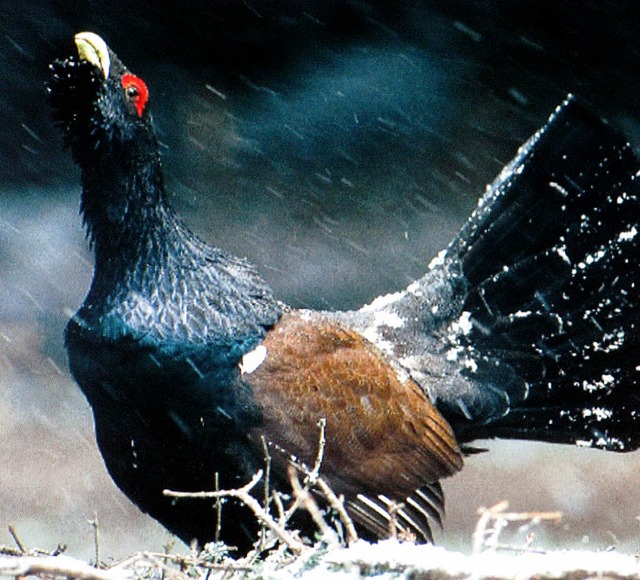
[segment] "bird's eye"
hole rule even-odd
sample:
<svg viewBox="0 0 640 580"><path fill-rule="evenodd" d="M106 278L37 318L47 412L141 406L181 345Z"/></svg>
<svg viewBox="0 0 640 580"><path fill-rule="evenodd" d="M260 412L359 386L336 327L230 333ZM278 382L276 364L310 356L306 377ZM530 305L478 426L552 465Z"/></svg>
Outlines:
<svg viewBox="0 0 640 580"><path fill-rule="evenodd" d="M148 90L146 84L137 76L130 74L124 74L121 81L126 99L134 105L138 116L142 116L143 113L148 100Z"/></svg>

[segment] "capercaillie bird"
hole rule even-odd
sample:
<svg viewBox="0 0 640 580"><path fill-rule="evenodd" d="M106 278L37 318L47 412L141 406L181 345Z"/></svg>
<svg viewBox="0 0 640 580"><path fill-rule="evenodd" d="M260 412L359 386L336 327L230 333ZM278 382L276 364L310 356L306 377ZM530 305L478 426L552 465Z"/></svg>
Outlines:
<svg viewBox="0 0 640 580"><path fill-rule="evenodd" d="M82 175L81 209L95 257L93 282L84 302L66 327L70 370L93 409L97 441L107 468L119 488L141 508L186 542L212 540L216 526L213 510L199 502L173 502L162 490L211 491L216 473L222 489L245 484L264 464L263 439L271 455L271 486L285 489L290 458L312 465L317 449L319 419L326 419L326 444L321 473L336 493L343 495L347 509L359 528L374 538L387 535L391 502L402 503L395 525L425 541L431 538L431 522L441 520L444 502L438 481L462 469L464 452L475 439L502 437L572 444L625 452L639 447L640 367L638 268L640 207L638 178L640 166L625 138L571 96L560 106L489 187L461 232L425 269L427 273L405 289L377 299L355 312L302 311L279 302L250 264L205 243L185 226L168 202L146 84L131 72L96 34L82 32L75 37L78 54L53 63L47 89L53 112ZM222 539L245 550L251 543L256 524L247 507L231 502L224 508Z"/></svg>

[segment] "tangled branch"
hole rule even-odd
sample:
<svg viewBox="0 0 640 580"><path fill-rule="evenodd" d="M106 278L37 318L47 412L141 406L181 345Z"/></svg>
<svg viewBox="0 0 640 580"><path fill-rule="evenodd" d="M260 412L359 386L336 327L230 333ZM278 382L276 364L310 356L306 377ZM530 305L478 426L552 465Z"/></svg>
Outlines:
<svg viewBox="0 0 640 580"><path fill-rule="evenodd" d="M265 510L255 498L250 493L255 486L259 483L263 476L263 471L259 470L254 476L251 481L241 488L208 492L183 492L168 490L164 490L163 494L168 497L179 499L209 499L232 498L237 499L246 505L252 511L259 521L266 525L278 538L282 542L288 546L290 550L296 554L301 553L304 548L304 544L295 538Z"/></svg>

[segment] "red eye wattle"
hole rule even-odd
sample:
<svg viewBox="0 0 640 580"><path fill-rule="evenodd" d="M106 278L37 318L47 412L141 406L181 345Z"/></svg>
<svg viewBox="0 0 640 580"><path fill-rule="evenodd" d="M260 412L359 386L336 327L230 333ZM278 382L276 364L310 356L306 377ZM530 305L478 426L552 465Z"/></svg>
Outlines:
<svg viewBox="0 0 640 580"><path fill-rule="evenodd" d="M143 80L132 74L123 74L121 81L127 100L133 103L139 116L142 116L146 105L148 101L149 92L147 87Z"/></svg>

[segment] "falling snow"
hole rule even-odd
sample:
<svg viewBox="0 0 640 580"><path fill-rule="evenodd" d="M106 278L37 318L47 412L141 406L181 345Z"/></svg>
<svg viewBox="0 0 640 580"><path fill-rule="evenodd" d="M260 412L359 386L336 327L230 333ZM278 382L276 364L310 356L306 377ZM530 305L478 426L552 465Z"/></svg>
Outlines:
<svg viewBox="0 0 640 580"><path fill-rule="evenodd" d="M463 311L458 320L452 323L450 327L451 332L453 333L450 338L451 340L455 340L455 337L461 335L466 335L470 334L473 328L473 324L471 320L471 313L467 311Z"/></svg>

